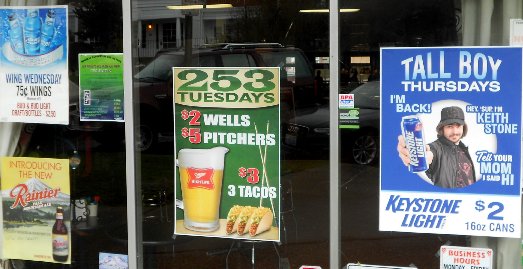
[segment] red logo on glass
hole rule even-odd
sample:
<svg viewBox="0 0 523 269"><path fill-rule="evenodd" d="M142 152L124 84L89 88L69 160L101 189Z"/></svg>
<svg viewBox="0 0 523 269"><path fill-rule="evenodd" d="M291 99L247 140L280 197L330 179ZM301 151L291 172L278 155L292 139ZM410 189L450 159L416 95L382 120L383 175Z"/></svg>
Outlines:
<svg viewBox="0 0 523 269"><path fill-rule="evenodd" d="M188 188L201 188L210 190L214 189L214 184L213 179L214 169L210 168L188 168L187 171L189 180L188 181Z"/></svg>

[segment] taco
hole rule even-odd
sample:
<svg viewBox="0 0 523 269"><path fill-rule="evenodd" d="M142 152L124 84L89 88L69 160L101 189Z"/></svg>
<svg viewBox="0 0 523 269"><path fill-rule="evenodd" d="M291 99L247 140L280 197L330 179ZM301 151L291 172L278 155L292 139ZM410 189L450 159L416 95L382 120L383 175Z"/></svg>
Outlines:
<svg viewBox="0 0 523 269"><path fill-rule="evenodd" d="M271 228L273 220L273 214L271 210L271 209L264 207L259 207L254 210L254 211L249 219L247 223L247 227L249 227L249 234L250 236L254 236L266 231L267 231Z"/></svg>
<svg viewBox="0 0 523 269"><path fill-rule="evenodd" d="M236 221L238 218L244 206L234 205L230 210L227 216L226 230L226 234L229 234L227 235L234 233L237 229L237 225L235 225Z"/></svg>
<svg viewBox="0 0 523 269"><path fill-rule="evenodd" d="M246 233L245 229L248 221L250 218L253 212L256 208L251 206L244 206L234 225L233 230L237 230L237 235L242 235Z"/></svg>

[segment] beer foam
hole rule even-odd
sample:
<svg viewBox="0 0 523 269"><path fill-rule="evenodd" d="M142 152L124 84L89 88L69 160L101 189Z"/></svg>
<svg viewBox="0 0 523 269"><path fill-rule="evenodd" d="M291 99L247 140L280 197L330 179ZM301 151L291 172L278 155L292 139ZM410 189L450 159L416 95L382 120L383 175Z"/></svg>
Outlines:
<svg viewBox="0 0 523 269"><path fill-rule="evenodd" d="M222 170L224 166L225 154L230 150L224 147L215 147L210 149L193 149L187 148L181 149L178 153L177 163L179 167L207 168L210 168Z"/></svg>

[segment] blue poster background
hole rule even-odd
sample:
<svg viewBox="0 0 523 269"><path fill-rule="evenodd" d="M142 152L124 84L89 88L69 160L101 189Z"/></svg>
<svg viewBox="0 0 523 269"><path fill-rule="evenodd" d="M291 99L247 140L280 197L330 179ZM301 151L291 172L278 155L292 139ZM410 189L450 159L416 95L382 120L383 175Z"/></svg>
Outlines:
<svg viewBox="0 0 523 269"><path fill-rule="evenodd" d="M14 38L12 37L14 33L10 25L10 21L17 20L24 36L27 33L23 32L27 30L26 21L28 10L36 10L38 15L37 19L40 20L39 30L41 39L42 32L46 31L44 26L47 13L50 11L54 12L54 19L52 36L50 40L49 48L45 51L38 45L39 50L35 51L30 51L26 48L21 48L17 53L21 55L42 55L54 50L60 46L63 46L63 50L67 52L68 48L67 37L67 8L60 6L42 7L30 7L18 8L8 7L0 9L0 45L2 48L6 42L13 48ZM63 62L67 59L67 54L65 52L60 60ZM3 61L10 61L4 58Z"/></svg>
<svg viewBox="0 0 523 269"><path fill-rule="evenodd" d="M446 228L440 231L429 230L424 227L407 227L404 216L398 217L404 223L385 227L383 220L385 213L398 215L400 211L410 213L406 210L391 210L391 196L396 195L407 195L411 199L434 197L448 197L439 195L446 194L469 203L460 207L456 215L465 214L471 218L491 220L492 210L488 216L472 205L482 203L481 197L495 199L491 202L500 206L495 208L501 217L500 224L507 220L506 215L513 214L516 219L510 224L517 228L519 237L520 202L511 205L502 197L509 197L519 200L521 189L520 183L521 173L521 119L522 81L522 49L514 47L434 47L432 48L382 48L381 53L381 118L380 211L380 230L396 230L418 232L430 232L453 233L449 228L453 223L447 219ZM465 121L469 128L468 135L461 140L469 149L476 172L476 183L462 188L445 188L434 186L424 173L411 173L398 156L398 136L402 134L401 126L402 116L417 115L423 124L425 144L433 142L436 138L436 127L441 117L441 108L448 106L460 106L465 114ZM467 223L467 231L454 232L464 234L489 234L488 227L479 231L470 231ZM492 160L493 155L504 160ZM482 151L486 153L477 155Z"/></svg>

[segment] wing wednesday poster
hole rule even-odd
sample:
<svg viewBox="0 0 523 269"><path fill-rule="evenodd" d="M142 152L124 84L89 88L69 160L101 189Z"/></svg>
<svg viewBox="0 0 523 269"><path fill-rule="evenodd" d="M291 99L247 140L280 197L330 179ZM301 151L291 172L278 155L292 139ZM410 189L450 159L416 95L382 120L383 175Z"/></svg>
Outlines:
<svg viewBox="0 0 523 269"><path fill-rule="evenodd" d="M29 7L0 7L0 86L0 122L12 122L62 124L68 124L69 118L69 88L68 65L68 13L67 6L33 6Z"/></svg>

